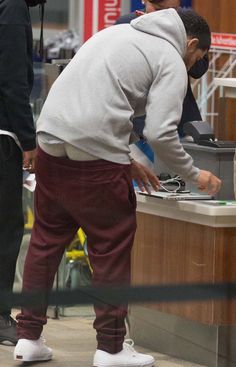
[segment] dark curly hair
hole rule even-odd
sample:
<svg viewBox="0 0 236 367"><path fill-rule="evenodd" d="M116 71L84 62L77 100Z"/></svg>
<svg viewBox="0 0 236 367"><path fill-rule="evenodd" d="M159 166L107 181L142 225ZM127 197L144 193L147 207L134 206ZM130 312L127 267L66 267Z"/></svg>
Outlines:
<svg viewBox="0 0 236 367"><path fill-rule="evenodd" d="M198 48L199 48L205 51L205 50L209 50L211 43L211 32L208 24L205 19L195 12L194 10L190 9L179 8L176 10L181 19L182 20L188 37L195 38L199 39L199 43Z"/></svg>

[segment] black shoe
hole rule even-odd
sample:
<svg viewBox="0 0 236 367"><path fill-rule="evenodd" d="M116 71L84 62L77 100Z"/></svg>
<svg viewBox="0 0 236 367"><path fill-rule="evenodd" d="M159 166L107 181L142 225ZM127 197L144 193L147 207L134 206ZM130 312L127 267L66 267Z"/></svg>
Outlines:
<svg viewBox="0 0 236 367"><path fill-rule="evenodd" d="M16 345L18 340L16 332L16 326L17 324L15 320L9 315L0 315L0 344L9 345Z"/></svg>

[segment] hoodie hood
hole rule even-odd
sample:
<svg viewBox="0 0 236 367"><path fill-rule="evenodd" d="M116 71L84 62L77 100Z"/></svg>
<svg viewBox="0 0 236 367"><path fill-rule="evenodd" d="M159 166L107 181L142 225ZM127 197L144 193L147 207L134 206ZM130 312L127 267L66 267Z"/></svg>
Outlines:
<svg viewBox="0 0 236 367"><path fill-rule="evenodd" d="M174 46L183 59L185 55L186 51L187 37L184 25L176 10L172 9L165 9L146 14L135 19L130 22L131 26L137 30L166 40Z"/></svg>

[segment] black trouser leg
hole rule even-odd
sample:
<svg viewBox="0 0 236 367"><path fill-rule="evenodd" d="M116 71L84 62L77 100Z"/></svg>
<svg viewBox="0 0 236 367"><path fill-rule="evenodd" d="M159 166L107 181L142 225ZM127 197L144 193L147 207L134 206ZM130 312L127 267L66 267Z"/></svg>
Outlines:
<svg viewBox="0 0 236 367"><path fill-rule="evenodd" d="M12 138L8 136L0 135L0 290L12 290L15 273L16 262L22 239L24 227L22 204L22 153ZM12 311L9 309L3 309L0 313L8 314Z"/></svg>

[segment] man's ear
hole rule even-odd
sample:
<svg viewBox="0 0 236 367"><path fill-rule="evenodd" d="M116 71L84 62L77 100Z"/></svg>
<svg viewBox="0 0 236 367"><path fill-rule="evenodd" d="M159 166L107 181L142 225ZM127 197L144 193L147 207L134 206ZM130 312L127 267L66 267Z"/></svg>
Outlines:
<svg viewBox="0 0 236 367"><path fill-rule="evenodd" d="M188 39L187 44L187 51L190 52L194 52L198 47L199 42L198 38L191 38L193 39Z"/></svg>

